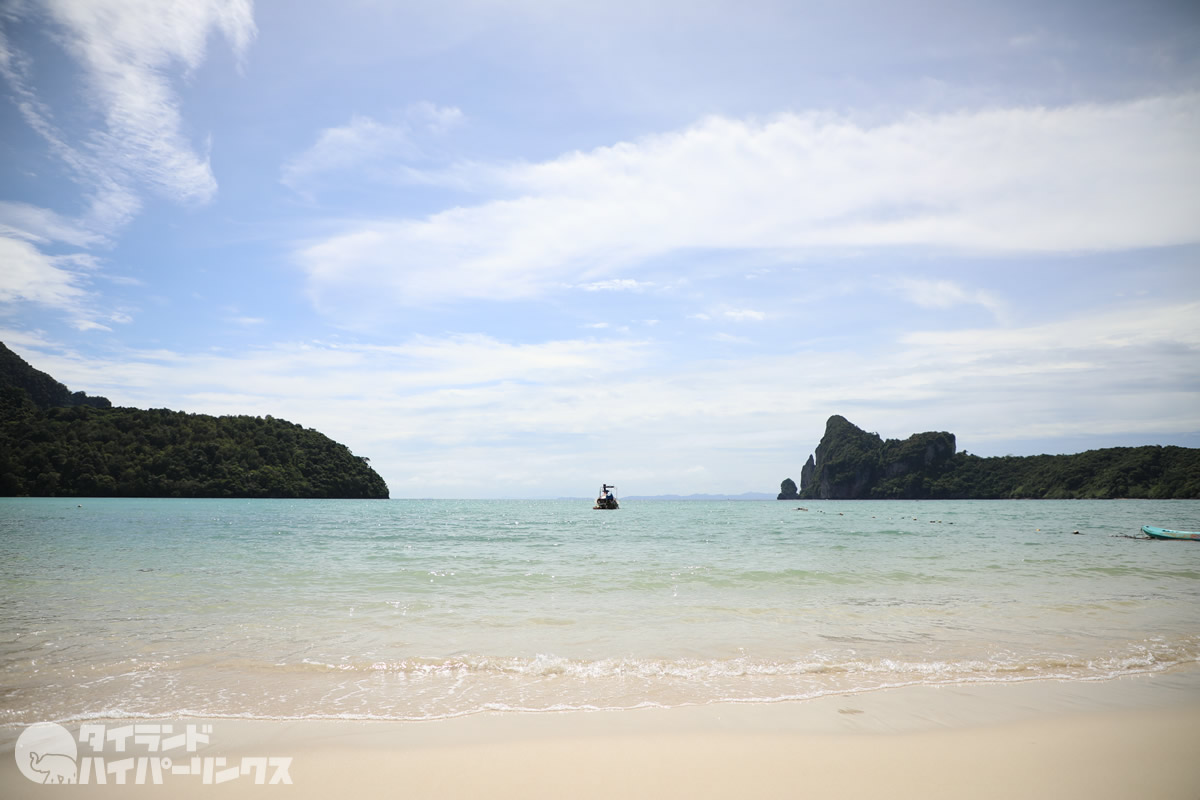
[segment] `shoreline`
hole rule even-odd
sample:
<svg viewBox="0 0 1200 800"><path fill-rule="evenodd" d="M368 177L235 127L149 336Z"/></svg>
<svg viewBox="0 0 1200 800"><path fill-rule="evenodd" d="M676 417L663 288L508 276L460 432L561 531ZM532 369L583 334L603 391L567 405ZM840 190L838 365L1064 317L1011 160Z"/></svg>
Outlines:
<svg viewBox="0 0 1200 800"><path fill-rule="evenodd" d="M324 797L346 789L367 797L731 797L870 797L874 796L1116 798L1136 796L1195 799L1200 793L1200 771L1194 769L1194 743L1200 739L1200 668L1098 681L1057 681L905 687L779 703L737 703L592 712L485 713L440 720L408 722L341 720L178 720L176 733L187 723L212 725L209 741L193 755L237 764L242 758L286 757L290 787L255 785L252 774L209 786L196 777L167 774L160 786L75 786L73 796L116 798L132 791L143 796L252 798L282 791L293 797ZM4 730L0 742L0 795L13 798L44 797L46 790L20 773L13 753L19 731ZM109 744L103 754L111 761L120 757ZM109 725L128 726L136 721L118 720Z"/></svg>

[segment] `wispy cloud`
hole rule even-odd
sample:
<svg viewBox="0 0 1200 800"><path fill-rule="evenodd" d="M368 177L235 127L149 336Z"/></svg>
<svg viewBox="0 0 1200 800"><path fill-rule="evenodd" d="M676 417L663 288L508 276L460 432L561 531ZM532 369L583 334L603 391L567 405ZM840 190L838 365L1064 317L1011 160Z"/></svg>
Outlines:
<svg viewBox="0 0 1200 800"><path fill-rule="evenodd" d="M1078 44L1074 41L1065 37L1051 33L1042 28L1037 28L1009 37L1008 46L1014 49L1026 51L1043 49L1048 50L1073 50L1078 48Z"/></svg>
<svg viewBox="0 0 1200 800"><path fill-rule="evenodd" d="M978 305L998 316L1005 311L1004 303L993 293L979 289L970 290L955 282L946 280L930 280L918 278L898 278L892 281L892 286L911 302L923 308L944 309L964 305Z"/></svg>
<svg viewBox="0 0 1200 800"><path fill-rule="evenodd" d="M654 286L654 282L641 281L625 278L615 278L583 284L579 287L589 292L600 291L643 291Z"/></svg>
<svg viewBox="0 0 1200 800"><path fill-rule="evenodd" d="M157 0L90 0L86 2L54 2L49 12L65 31L67 48L81 65L94 102L103 114L106 128L93 139L103 153L105 163L125 177L169 199L185 203L208 202L218 189L207 156L200 156L184 134L178 94L171 84L173 69L180 66L189 71L197 69L204 60L208 37L214 30L224 35L240 57L256 34L251 0L176 0L164 3Z"/></svg>
<svg viewBox="0 0 1200 800"><path fill-rule="evenodd" d="M1200 327L1194 323L1200 316L1200 303L1182 303L1165 306L1151 315L1142 307L1106 311L1082 318L1074 318L1015 328L958 330L951 332L913 332L902 338L916 352L933 354L937 358L958 365L991 363L996 360L1016 361L1018 354L1102 351L1110 355L1165 344L1200 352ZM1200 378L1200 359L1190 365L1192 372ZM1104 366L1101 361L1089 362L1094 367Z"/></svg>
<svg viewBox="0 0 1200 800"><path fill-rule="evenodd" d="M24 203L0 201L0 234L40 244L59 242L81 247L103 244L104 236L74 220L51 210Z"/></svg>
<svg viewBox="0 0 1200 800"><path fill-rule="evenodd" d="M74 216L24 203L0 202L0 229L12 266L4 278L4 298L24 298L71 314L80 329L108 329L100 320L127 322L127 315L90 311L87 284L77 273L63 268L62 256L47 256L36 249L59 241L79 247L103 246L141 210L144 190L180 203L206 203L218 189L207 156L198 154L184 133L178 93L172 82L179 70L193 71L203 62L209 34L220 31L241 56L255 35L251 0L52 0L42 5L15 3L0 18L0 25L15 18L44 15L53 25L56 40L77 65L83 88L79 93L102 122L92 130L68 131L56 124L54 110L38 95L34 57L17 46L0 26L0 75L8 84L21 117L43 139L83 192L84 207Z"/></svg>
<svg viewBox="0 0 1200 800"><path fill-rule="evenodd" d="M727 332L718 332L711 335L709 339L716 342L728 344L749 345L754 342L747 337L734 335Z"/></svg>
<svg viewBox="0 0 1200 800"><path fill-rule="evenodd" d="M65 268L62 259L45 255L27 242L18 239L0 236L0 263L4 263L4 269L0 271L0 302L7 303L26 301L65 310L73 310L79 307L86 296L85 281L78 272Z"/></svg>
<svg viewBox="0 0 1200 800"><path fill-rule="evenodd" d="M44 139L52 155L62 162L71 178L83 188L86 206L73 221L52 211L25 204L14 204L5 210L9 229L16 228L24 239L39 240L49 231L47 224L59 231L71 229L71 238L104 238L129 222L141 207L140 200L121 175L102 155L96 155L101 146L72 144L68 135L55 125L53 112L39 97L33 87L33 62L29 56L16 48L8 39L2 25L9 20L0 15L0 74L10 87L17 109L29 127ZM14 15L32 13L29 6L17 3L11 10Z"/></svg>
<svg viewBox="0 0 1200 800"><path fill-rule="evenodd" d="M90 0L86 2L47 2L44 12L57 27L60 42L80 68L87 100L102 117L103 126L90 132L78 146L54 123L52 110L41 101L32 82L32 62L28 53L19 53L8 40L0 68L19 99L18 106L27 122L44 137L98 201L117 202L121 210L106 217L96 210L96 221L111 228L124 223L137 210L136 189L143 187L179 202L207 202L217 189L207 158L199 155L184 135L178 93L171 84L175 69L194 70L203 62L209 34L215 30L223 34L240 56L256 35L251 0ZM33 14L32 7L17 9Z"/></svg>
<svg viewBox="0 0 1200 800"><path fill-rule="evenodd" d="M383 173L392 178L408 176L416 172L404 166L406 162L419 160L425 155L419 140L429 135L440 135L462 122L463 114L459 108L437 106L427 101L407 107L400 122L384 123L367 116L355 115L347 124L323 129L310 148L285 163L282 168L282 183L297 192L311 197L314 189L329 180L345 180L360 177L364 169L375 177ZM413 179L419 182L428 182L418 177Z"/></svg>
<svg viewBox="0 0 1200 800"><path fill-rule="evenodd" d="M468 298L509 299L534 296L585 279L601 285L622 273L630 281L648 260L686 249L807 251L840 247L915 246L1004 253L1114 250L1195 242L1199 238L1200 198L1191 188L1200 182L1200 94L1119 104L1005 109L928 116L912 114L885 125L865 126L828 114L787 114L760 121L711 117L687 129L540 162L487 170L489 182L500 176L501 196L479 205L448 209L423 218L384 219L355 223L336 235L302 244L295 255L316 297L409 304Z"/></svg>
<svg viewBox="0 0 1200 800"><path fill-rule="evenodd" d="M736 322L757 322L765 320L767 316L766 312L749 309L732 309L722 312L722 318Z"/></svg>
<svg viewBox="0 0 1200 800"><path fill-rule="evenodd" d="M45 254L27 240L0 233L0 304L0 308L17 308L24 304L31 304L54 310L65 315L72 326L80 331L111 330L110 324L125 324L133 320L124 310L102 307L96 303L91 288L99 267L97 260L88 253Z"/></svg>
<svg viewBox="0 0 1200 800"><path fill-rule="evenodd" d="M452 106L441 106L428 101L422 101L411 105L406 110L406 115L411 124L419 124L432 133L441 134L463 123L464 115L460 108Z"/></svg>

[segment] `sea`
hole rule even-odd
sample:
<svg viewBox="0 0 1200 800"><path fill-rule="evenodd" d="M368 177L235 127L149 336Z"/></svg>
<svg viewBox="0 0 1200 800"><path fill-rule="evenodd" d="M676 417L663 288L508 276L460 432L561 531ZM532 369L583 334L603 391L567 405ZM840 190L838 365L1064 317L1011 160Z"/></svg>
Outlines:
<svg viewBox="0 0 1200 800"><path fill-rule="evenodd" d="M619 510L593 510L591 500L416 500L356 501L0 498L0 725L104 719L201 718L431 720L479 713L668 707L726 702L767 703L898 687L1044 680L1093 681L1196 667L1200 659L1200 542L1157 541L1140 534L1141 524L1200 530L1200 501L625 501Z"/></svg>

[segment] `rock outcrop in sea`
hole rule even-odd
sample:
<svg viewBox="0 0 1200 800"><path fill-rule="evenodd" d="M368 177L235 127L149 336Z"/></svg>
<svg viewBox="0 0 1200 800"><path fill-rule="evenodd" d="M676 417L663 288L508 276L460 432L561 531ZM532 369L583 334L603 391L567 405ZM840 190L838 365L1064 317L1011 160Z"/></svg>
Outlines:
<svg viewBox="0 0 1200 800"><path fill-rule="evenodd" d="M796 483L790 478L786 478L781 484L781 490L777 497L778 500L793 500L800 499Z"/></svg>

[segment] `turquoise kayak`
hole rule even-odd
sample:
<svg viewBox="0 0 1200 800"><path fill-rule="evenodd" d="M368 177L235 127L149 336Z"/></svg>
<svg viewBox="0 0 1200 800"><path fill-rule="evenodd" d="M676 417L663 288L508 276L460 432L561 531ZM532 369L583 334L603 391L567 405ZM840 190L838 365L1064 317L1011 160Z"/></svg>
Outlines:
<svg viewBox="0 0 1200 800"><path fill-rule="evenodd" d="M1200 541L1200 532L1181 531L1166 529L1148 525L1142 525L1142 531L1151 537L1159 539L1195 540Z"/></svg>

